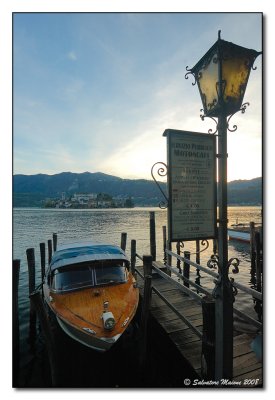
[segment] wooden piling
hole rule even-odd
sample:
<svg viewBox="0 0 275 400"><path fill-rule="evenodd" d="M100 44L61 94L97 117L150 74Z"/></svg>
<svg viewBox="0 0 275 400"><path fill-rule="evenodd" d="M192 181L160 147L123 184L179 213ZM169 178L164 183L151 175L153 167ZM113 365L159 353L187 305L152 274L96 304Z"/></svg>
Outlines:
<svg viewBox="0 0 275 400"><path fill-rule="evenodd" d="M50 264L52 259L52 240L48 240L48 264Z"/></svg>
<svg viewBox="0 0 275 400"><path fill-rule="evenodd" d="M163 240L163 253L164 255L163 260L165 264L167 260L166 250L167 240L166 226L162 226Z"/></svg>
<svg viewBox="0 0 275 400"><path fill-rule="evenodd" d="M152 255L143 255L144 277L144 290L142 307L141 318L141 326L140 333L141 331L140 350L140 362L142 366L145 363L147 351L147 339L148 321L150 309L151 299L151 292L152 270L152 262L153 260Z"/></svg>
<svg viewBox="0 0 275 400"><path fill-rule="evenodd" d="M262 267L261 252L261 245L260 232L255 232L255 238L254 236L255 244L255 259L256 279L256 286L258 291L260 292L262 291L261 287L262 287L261 271Z"/></svg>
<svg viewBox="0 0 275 400"><path fill-rule="evenodd" d="M27 260L28 269L29 277L29 294L31 294L35 289L35 255L34 248L29 248L26 250Z"/></svg>
<svg viewBox="0 0 275 400"><path fill-rule="evenodd" d="M200 240L196 240L196 262L199 266L200 264ZM200 277L200 270L197 268L196 272L198 277Z"/></svg>
<svg viewBox="0 0 275 400"><path fill-rule="evenodd" d="M177 259L177 267L179 271L179 273L182 273L181 267L181 263L180 259ZM177 242L176 245L177 254L179 255L181 254L180 247L180 242Z"/></svg>
<svg viewBox="0 0 275 400"><path fill-rule="evenodd" d="M203 327L202 345L201 366L201 374L203 379L210 380L215 379L215 302L212 296L204 296L202 300Z"/></svg>
<svg viewBox="0 0 275 400"><path fill-rule="evenodd" d="M123 251L127 250L126 249L127 239L127 233L123 232L122 234L121 232L121 246L120 246Z"/></svg>
<svg viewBox="0 0 275 400"><path fill-rule="evenodd" d="M29 281L29 295L34 292L35 288L35 255L34 248L29 248L26 250L27 258L28 269ZM32 304L33 303L30 303L30 307L29 326L29 339L31 347L32 349L33 347L35 342L36 334L36 315L35 310Z"/></svg>
<svg viewBox="0 0 275 400"><path fill-rule="evenodd" d="M20 340L19 322L18 303L18 292L19 282L20 262L19 258L14 260L13 259L12 280L12 338L13 347L12 352L13 361L12 370L12 385L14 388L19 386L19 374L20 366L19 362L20 358L20 344L19 346Z"/></svg>
<svg viewBox="0 0 275 400"><path fill-rule="evenodd" d="M57 248L57 234L55 233L53 233L53 251L55 252Z"/></svg>
<svg viewBox="0 0 275 400"><path fill-rule="evenodd" d="M41 269L41 280L43 281L45 274L46 257L46 254L45 243L40 243L40 253Z"/></svg>
<svg viewBox="0 0 275 400"><path fill-rule="evenodd" d="M255 224L254 222L250 222L250 248L251 266L251 275L254 275L256 271L256 261L255 244Z"/></svg>
<svg viewBox="0 0 275 400"><path fill-rule="evenodd" d="M156 239L155 222L155 213L154 211L150 211L150 251L153 258L153 261L156 261Z"/></svg>
<svg viewBox="0 0 275 400"><path fill-rule="evenodd" d="M167 264L170 266L172 266L172 256L169 254L168 253L167 260ZM167 239L166 248L168 250L172 250L172 246L170 241L168 240ZM171 276L171 271L167 268L165 272L166 272L167 275Z"/></svg>
<svg viewBox="0 0 275 400"><path fill-rule="evenodd" d="M37 312L41 327L44 337L50 364L52 385L53 387L57 387L60 383L60 369L58 366L58 362L57 351L53 335L48 317L45 308L43 304L42 297L39 291L35 291L30 295L31 303Z"/></svg>
<svg viewBox="0 0 275 400"><path fill-rule="evenodd" d="M183 269L183 276L188 279L189 279L190 273L190 265L186 262L184 262ZM184 258L188 259L189 261L190 259L190 252L188 251L184 251ZM189 284L188 282L184 282L184 285L189 288Z"/></svg>
<svg viewBox="0 0 275 400"><path fill-rule="evenodd" d="M136 240L134 239L132 240L131 241L131 271L133 276L135 276L136 257Z"/></svg>

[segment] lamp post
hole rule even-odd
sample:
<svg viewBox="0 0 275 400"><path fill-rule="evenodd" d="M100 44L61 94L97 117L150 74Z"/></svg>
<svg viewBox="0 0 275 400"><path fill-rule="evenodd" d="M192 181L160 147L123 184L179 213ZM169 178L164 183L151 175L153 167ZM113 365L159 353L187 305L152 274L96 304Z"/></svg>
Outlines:
<svg viewBox="0 0 275 400"><path fill-rule="evenodd" d="M237 265L232 262L233 260L228 261L227 224L227 141L228 120L238 111L244 112L247 104L242 105L242 103L251 69L256 58L261 52L239 46L221 39L219 30L217 41L191 70L187 68L188 73L193 75L198 86L203 106L204 114L201 118L208 117L214 119L217 124L218 138L218 204L219 208L218 215L218 266L219 274L213 294L216 300L216 310L215 379L220 380L221 378L232 379L233 367L233 309L234 295L232 283L228 277L229 267L234 266L233 272L237 272Z"/></svg>

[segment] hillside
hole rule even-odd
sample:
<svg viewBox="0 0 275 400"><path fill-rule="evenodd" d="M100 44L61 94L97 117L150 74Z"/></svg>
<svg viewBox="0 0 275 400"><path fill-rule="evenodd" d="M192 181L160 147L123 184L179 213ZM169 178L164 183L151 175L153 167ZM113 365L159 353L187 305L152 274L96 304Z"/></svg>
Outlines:
<svg viewBox="0 0 275 400"><path fill-rule="evenodd" d="M232 205L236 204L257 205L262 205L262 178L255 178L251 180L236 180L228 183L228 204L232 204Z"/></svg>
<svg viewBox="0 0 275 400"><path fill-rule="evenodd" d="M33 195L36 200L36 205L38 197L45 198L60 198L63 192L68 198L75 193L106 193L114 197L119 196L124 198L133 197L135 205L157 205L162 200L162 196L158 188L154 182L149 180L141 179L132 180L128 179L124 179L98 172L99 173L79 173L63 172L63 173L52 175L41 174L33 175L14 175L13 180L14 207L26 206L27 199ZM166 184L161 182L162 189L166 191ZM21 205L23 199L25 205ZM30 202L28 206L33 206Z"/></svg>
<svg viewBox="0 0 275 400"><path fill-rule="evenodd" d="M146 206L144 205L157 206L162 199L162 195L159 190L154 181L142 179L124 179L114 176L98 172L94 173L85 172L81 173L65 172L53 175L40 174L34 175L14 175L13 180L13 197L14 207L22 207L43 206L43 201L47 198L61 198L63 192L68 198L75 193L106 193L114 197L118 196L123 198L132 197L136 206ZM262 203L262 178L256 178L251 180L241 180L233 181L228 184L228 204L235 204L256 205ZM163 190L166 191L166 183L160 183Z"/></svg>

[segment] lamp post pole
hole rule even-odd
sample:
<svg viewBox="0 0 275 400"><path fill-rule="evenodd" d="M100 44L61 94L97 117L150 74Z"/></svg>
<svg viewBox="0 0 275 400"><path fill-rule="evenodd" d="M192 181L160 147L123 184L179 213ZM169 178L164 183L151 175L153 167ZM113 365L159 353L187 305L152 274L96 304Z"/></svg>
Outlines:
<svg viewBox="0 0 275 400"><path fill-rule="evenodd" d="M216 352L215 350L216 358L215 362L216 366L216 374L215 379L219 380L222 378L232 379L233 363L233 303L234 299L231 282L228 277L228 253L227 230L227 120L226 116L222 112L218 119L218 203L219 207L218 216L218 234L219 278L215 288L216 304Z"/></svg>

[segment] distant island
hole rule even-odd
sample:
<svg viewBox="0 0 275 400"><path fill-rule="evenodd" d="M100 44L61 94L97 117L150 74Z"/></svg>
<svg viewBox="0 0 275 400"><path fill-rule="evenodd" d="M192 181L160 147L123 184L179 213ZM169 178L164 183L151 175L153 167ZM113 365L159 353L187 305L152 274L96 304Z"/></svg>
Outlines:
<svg viewBox="0 0 275 400"><path fill-rule="evenodd" d="M13 176L13 207L44 207L67 208L96 208L125 207L130 208L134 206L158 206L160 202L164 200L162 195L159 189L153 180L137 179L125 179L99 172L94 173L86 172L82 173L62 172L62 173L51 175L44 174L28 175L17 174ZM258 177L250 180L237 180L228 183L228 205L262 205L262 178ZM158 182L164 192L167 192L166 183Z"/></svg>

